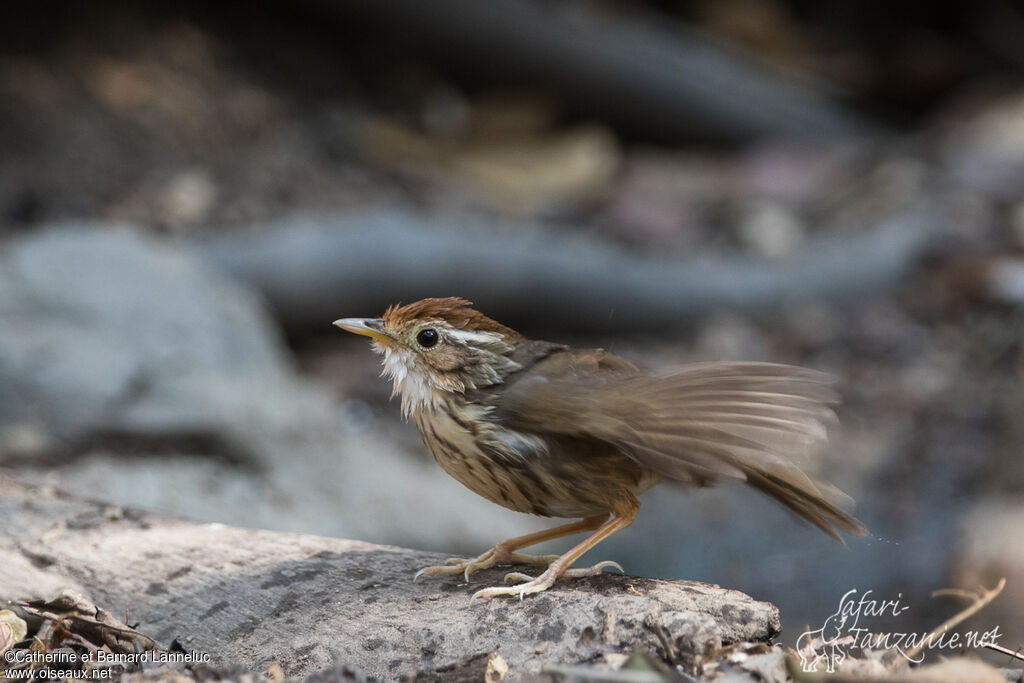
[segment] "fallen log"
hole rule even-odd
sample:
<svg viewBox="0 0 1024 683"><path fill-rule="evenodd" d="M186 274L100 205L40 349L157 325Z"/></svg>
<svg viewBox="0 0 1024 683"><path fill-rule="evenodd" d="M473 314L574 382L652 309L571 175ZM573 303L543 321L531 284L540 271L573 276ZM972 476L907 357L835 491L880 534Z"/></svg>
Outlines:
<svg viewBox="0 0 1024 683"><path fill-rule="evenodd" d="M261 292L283 325L291 331L325 330L339 316L378 314L389 304L432 296L462 296L509 324L538 329L634 332L668 329L704 311L730 309L770 315L786 303L809 299L837 304L892 285L909 272L937 239L936 223L928 210L918 207L886 218L862 232L812 239L800 251L785 259L705 254L677 259L637 253L599 239L566 231L538 230L536 226L427 216L409 210L385 209L335 216L297 218L280 222L256 233L222 232L196 245L206 260Z"/></svg>
<svg viewBox="0 0 1024 683"><path fill-rule="evenodd" d="M362 21L367 32L389 27L393 33L408 34L465 73L483 71L489 84L506 77L511 82L527 79L555 89L566 102L647 136L675 141L712 140L743 142L765 136L807 139L835 139L880 140L886 137L884 127L842 105L835 90L807 75L778 67L663 16L645 15L639 12L613 14L594 11L584 4L510 0L483 3L472 0L435 0L427 4L416 0L305 0L305 4L327 18L349 26Z"/></svg>

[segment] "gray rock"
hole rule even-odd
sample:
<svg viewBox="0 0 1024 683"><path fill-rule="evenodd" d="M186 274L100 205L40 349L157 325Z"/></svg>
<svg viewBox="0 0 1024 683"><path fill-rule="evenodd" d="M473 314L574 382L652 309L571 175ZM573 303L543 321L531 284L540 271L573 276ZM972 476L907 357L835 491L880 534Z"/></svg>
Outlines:
<svg viewBox="0 0 1024 683"><path fill-rule="evenodd" d="M523 599L494 599L472 606L468 598L478 587L499 582L506 568L481 572L467 585L458 577L412 583L412 573L425 564L443 562L443 556L354 541L168 520L142 512L76 499L51 489L28 486L0 476L0 515L7 521L0 533L0 599L31 599L63 581L114 615L128 610L138 630L165 645L176 638L188 649L211 654L214 666L264 671L276 661L289 676L303 676L336 665L354 666L366 674L393 679L399 676L454 670L499 654L512 679L539 671L546 665L568 665L599 660L606 654L639 651L689 667L696 656L730 643L767 640L780 631L778 609L738 592L696 582L656 580L614 575L559 581L550 591Z"/></svg>
<svg viewBox="0 0 1024 683"><path fill-rule="evenodd" d="M0 255L0 398L0 426L20 421L42 421L57 437L76 437L95 429L133 428L176 430L200 430L222 422L235 402L224 399L238 384L253 389L282 383L288 371L274 329L250 292L209 272L186 254L126 230L71 224L7 243Z"/></svg>
<svg viewBox="0 0 1024 683"><path fill-rule="evenodd" d="M204 430L228 421L230 412L245 414L234 400L244 385L250 390L282 383L288 378L285 360L271 324L249 292L214 275L184 253L124 229L84 224L70 224L6 244L0 255L0 315L5 323L0 331L0 425L40 421L57 437L74 438L98 429Z"/></svg>
<svg viewBox="0 0 1024 683"><path fill-rule="evenodd" d="M527 519L502 510L464 490L426 458L411 458L405 445L412 433L377 428L358 431L346 427L334 400L296 375L277 331L258 298L245 288L207 268L189 251L116 225L67 224L7 241L0 248L0 465L54 474L61 485L75 491L197 519L284 530L298 530L444 548L470 543L482 547L533 528ZM412 514L432 521L425 529L409 523Z"/></svg>

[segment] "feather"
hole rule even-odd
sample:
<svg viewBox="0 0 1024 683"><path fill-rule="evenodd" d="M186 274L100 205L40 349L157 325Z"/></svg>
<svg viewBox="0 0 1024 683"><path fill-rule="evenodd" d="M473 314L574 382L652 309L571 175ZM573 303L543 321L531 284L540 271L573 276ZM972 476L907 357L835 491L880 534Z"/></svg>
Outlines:
<svg viewBox="0 0 1024 683"><path fill-rule="evenodd" d="M735 362L698 363L659 374L645 373L632 364L600 350L556 350L525 371L507 376L504 387L495 392L494 415L510 428L531 433L594 439L610 444L642 466L667 479L699 487L725 480L740 480L774 498L837 540L839 528L859 535L867 532L845 509L851 499L810 477L799 467L808 463L827 445L828 427L837 421L831 406L839 401L829 375L804 368L769 363Z"/></svg>

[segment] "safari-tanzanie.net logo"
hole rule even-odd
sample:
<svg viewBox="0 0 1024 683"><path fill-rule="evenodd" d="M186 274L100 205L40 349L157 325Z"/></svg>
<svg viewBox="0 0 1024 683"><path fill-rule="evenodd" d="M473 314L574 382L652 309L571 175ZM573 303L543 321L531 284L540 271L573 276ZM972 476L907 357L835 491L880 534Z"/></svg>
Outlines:
<svg viewBox="0 0 1024 683"><path fill-rule="evenodd" d="M838 666L846 657L849 650L895 650L912 662L917 663L923 661L926 650L957 650L997 646L1001 635L998 625L986 631L969 630L957 631L948 622L938 629L928 632L901 631L890 626L911 608L904 603L902 593L897 594L896 599L877 599L872 590L851 589L843 595L835 612L826 619L820 628L806 631L799 636L796 646L803 672L817 672L821 666L827 673L835 673ZM871 622L882 622L885 627L875 630Z"/></svg>

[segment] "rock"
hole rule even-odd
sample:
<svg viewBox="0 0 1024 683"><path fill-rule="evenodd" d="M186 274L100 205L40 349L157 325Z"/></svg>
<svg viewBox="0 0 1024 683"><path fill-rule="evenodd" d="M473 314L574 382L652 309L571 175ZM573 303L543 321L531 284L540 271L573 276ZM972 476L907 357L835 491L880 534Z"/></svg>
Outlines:
<svg viewBox="0 0 1024 683"><path fill-rule="evenodd" d="M412 574L423 565L444 561L441 555L355 541L170 520L143 512L75 498L46 487L27 486L9 477L0 477L0 516L7 522L0 531L0 599L48 598L53 586L67 583L113 615L129 611L134 627L164 645L177 638L189 650L210 653L214 667L267 671L276 662L287 676L304 676L338 665L387 679L416 674L427 680L455 680L468 670L496 678L504 666L510 679L538 672L546 665L569 665L601 659L604 654L640 651L691 666L697 656L733 643L768 640L780 631L778 609L736 591L690 581L666 581L608 574L585 579L559 581L550 591L524 599L497 599L471 605L468 598L478 587L499 582L508 568L497 568L474 575L468 585L456 577L413 583Z"/></svg>
<svg viewBox="0 0 1024 683"><path fill-rule="evenodd" d="M428 459L409 456L414 429L350 429L330 396L301 379L291 366L283 341L257 295L203 265L190 251L119 226L71 223L11 239L0 247L0 465L55 474L59 484L81 493L203 520L282 530L298 530L452 549L465 545L485 547L499 539L529 531L532 521L499 508L465 490ZM412 514L431 523L410 524ZM407 501L415 499L418 508L411 514Z"/></svg>
<svg viewBox="0 0 1024 683"><path fill-rule="evenodd" d="M436 183L447 174L454 176L457 188L470 188L474 197L486 205L519 216L556 214L598 198L606 191L621 164L621 151L613 133L604 127L592 125L582 126L561 133L485 137L454 140L450 137L422 135L397 123L381 119L373 119L355 127L353 141L367 157L380 164Z"/></svg>
<svg viewBox="0 0 1024 683"><path fill-rule="evenodd" d="M782 204L762 200L748 203L745 215L738 226L739 236L744 245L759 255L770 258L782 258L790 255L800 248L805 238L805 227L796 215L788 208Z"/></svg>
<svg viewBox="0 0 1024 683"><path fill-rule="evenodd" d="M0 328L0 427L22 422L41 423L59 437L72 439L99 428L110 430L138 428L200 431L229 417L231 388L244 383L250 391L286 380L285 360L273 327L250 292L208 272L185 253L121 229L101 229L97 225L69 224L5 244L0 257L0 315L5 322Z"/></svg>
<svg viewBox="0 0 1024 683"><path fill-rule="evenodd" d="M1024 187L1024 91L1017 90L987 104L969 116L966 121L950 129L940 148L952 179L963 186L978 189L1009 201L1018 200Z"/></svg>

